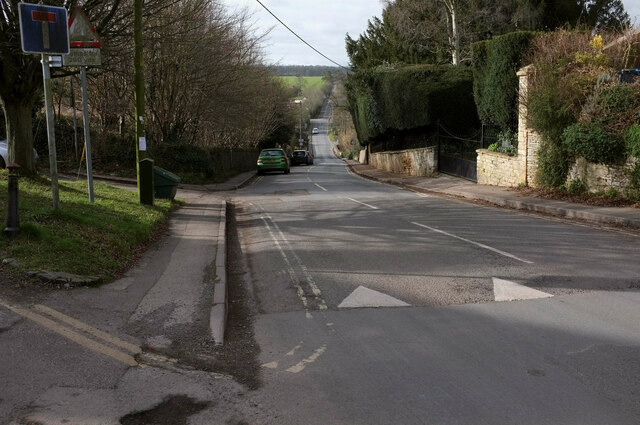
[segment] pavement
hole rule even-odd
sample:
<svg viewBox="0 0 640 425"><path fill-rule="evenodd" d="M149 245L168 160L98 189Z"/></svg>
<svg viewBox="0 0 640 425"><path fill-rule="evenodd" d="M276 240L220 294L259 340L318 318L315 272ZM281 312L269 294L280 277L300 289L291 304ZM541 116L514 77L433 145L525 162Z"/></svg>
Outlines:
<svg viewBox="0 0 640 425"><path fill-rule="evenodd" d="M196 312L188 310L187 306L196 305L203 300L210 300L209 330L211 336L218 345L223 344L228 310L226 259L227 248L226 227L226 213L227 207L224 193L238 189L249 182L255 175L255 170L234 176L223 183L201 185L179 184L176 198L183 200L185 205L170 218L168 235L145 254L136 266L126 272L123 277L101 288L110 293L108 297L116 297L122 294L127 298L137 300L129 308L136 311L128 320L139 321L142 317L154 314L162 308L168 298L179 307L174 310L166 327L191 320ZM137 179L99 175L94 175L94 179L109 182L118 186L133 189ZM213 295L202 293L213 288ZM211 284L207 283L210 277L215 278ZM165 335L154 339L167 339ZM70 306L64 306L66 311L70 311ZM78 306L84 304L75 300Z"/></svg>
<svg viewBox="0 0 640 425"><path fill-rule="evenodd" d="M607 208L540 198L509 188L482 185L457 177L441 174L436 177L418 177L392 173L350 160L344 160L351 171L365 178L400 187L406 190L475 202L488 203L495 206L595 224L636 230L640 229L640 208L625 207ZM240 174L222 183L203 185L179 184L177 197L185 200L185 207L170 220L171 238L188 240L193 237L193 224L197 222L199 238L209 238L209 252L199 256L203 260L190 266L204 270L215 265L215 280L210 319L211 335L217 344L223 344L226 325L228 303L227 296L226 249L226 200L218 192L233 191L247 184L256 173L252 171ZM164 245L150 255L160 258L174 258L173 265L184 264L179 258L186 258L191 254L184 250L177 252L180 243ZM148 276L152 273L140 269L153 262L144 262L129 272L122 279L111 284L116 286L127 283L139 276ZM135 184L135 180L100 176L95 179L103 179L124 184ZM162 275L157 275L159 282L163 280Z"/></svg>

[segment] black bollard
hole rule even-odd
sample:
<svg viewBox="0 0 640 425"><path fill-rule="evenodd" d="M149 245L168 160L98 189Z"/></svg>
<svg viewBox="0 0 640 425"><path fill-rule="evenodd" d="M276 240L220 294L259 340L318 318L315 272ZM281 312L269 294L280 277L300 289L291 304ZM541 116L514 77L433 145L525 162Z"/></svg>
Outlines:
<svg viewBox="0 0 640 425"><path fill-rule="evenodd" d="M18 196L18 174L17 170L21 167L17 164L13 163L6 166L9 171L8 184L8 198L7 221L7 226L4 230L5 235L12 237L16 235L19 231Z"/></svg>

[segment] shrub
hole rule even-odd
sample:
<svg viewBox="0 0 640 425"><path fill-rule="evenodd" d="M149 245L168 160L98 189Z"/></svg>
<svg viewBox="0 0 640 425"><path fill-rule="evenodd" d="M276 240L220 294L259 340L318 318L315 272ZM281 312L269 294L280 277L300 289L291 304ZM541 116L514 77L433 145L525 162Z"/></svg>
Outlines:
<svg viewBox="0 0 640 425"><path fill-rule="evenodd" d="M543 139L538 154L538 170L536 176L536 180L537 184L546 187L557 188L563 185L566 180L569 168L569 153L559 144L554 144Z"/></svg>
<svg viewBox="0 0 640 425"><path fill-rule="evenodd" d="M610 165L622 162L626 156L625 143L630 150L624 131L636 120L640 111L640 84L628 84L612 83L613 64L619 62L617 57L609 58L602 48L605 43L599 36L592 39L588 33L571 33L565 30L538 36L533 42L532 60L536 71L529 93L529 123L543 138L539 153L538 184L549 187L557 187L563 183L562 178L566 176L572 157L580 156L592 162Z"/></svg>
<svg viewBox="0 0 640 425"><path fill-rule="evenodd" d="M350 107L360 142L366 142L383 133L395 130L407 130L432 125L440 121L447 127L460 129L477 128L478 124L477 112L473 98L472 90L473 80L471 71L468 67L447 65L413 65L399 68L381 67L372 70L360 71L349 76L347 87Z"/></svg>
<svg viewBox="0 0 640 425"><path fill-rule="evenodd" d="M635 158L640 159L640 124L634 124L625 131L624 140L627 152Z"/></svg>
<svg viewBox="0 0 640 425"><path fill-rule="evenodd" d="M582 180L578 179L575 179L570 182L568 188L567 186L567 191L569 194L576 195L580 195L585 193L589 190L588 189L586 185Z"/></svg>
<svg viewBox="0 0 640 425"><path fill-rule="evenodd" d="M199 146L183 144L157 144L153 149L153 157L156 165L177 173L182 172L187 172L200 174L201 172L206 177L211 177L214 172L214 163L211 157L207 151Z"/></svg>
<svg viewBox="0 0 640 425"><path fill-rule="evenodd" d="M619 196L619 193L617 189L613 187L610 187L605 190L605 196L614 198Z"/></svg>
<svg viewBox="0 0 640 425"><path fill-rule="evenodd" d="M488 146L487 150L494 152L498 152L505 153L511 156L516 155L517 153L517 148L513 146L507 145L505 146L498 142L496 142Z"/></svg>
<svg viewBox="0 0 640 425"><path fill-rule="evenodd" d="M594 82L583 83L582 79L569 78L562 70L542 66L536 78L536 84L530 92L529 105L530 123L532 127L546 139L559 143L565 128L578 121L584 100L588 91L585 86L592 87ZM539 80L544 80L543 84Z"/></svg>
<svg viewBox="0 0 640 425"><path fill-rule="evenodd" d="M594 94L589 97L582 110L581 121L587 121L598 122L604 127L606 131L619 137L623 136L624 130L633 125L637 118L640 107L640 84L617 83L609 83L603 84L599 84L596 89Z"/></svg>
<svg viewBox="0 0 640 425"><path fill-rule="evenodd" d="M630 199L635 200L640 200L640 161L638 161L632 169L628 172L629 180L629 185L625 189L625 196Z"/></svg>
<svg viewBox="0 0 640 425"><path fill-rule="evenodd" d="M612 164L618 163L625 159L625 151L622 139L616 137L607 132L599 123L576 123L566 128L562 138L567 151L575 157L583 157L588 161L593 163Z"/></svg>
<svg viewBox="0 0 640 425"><path fill-rule="evenodd" d="M485 124L492 123L503 129L514 128L517 118L517 107L518 79L515 72L523 65L525 55L527 55L531 41L536 33L532 32L521 31L507 34L485 41L477 42L472 45L472 63L474 82L474 97L480 119Z"/></svg>

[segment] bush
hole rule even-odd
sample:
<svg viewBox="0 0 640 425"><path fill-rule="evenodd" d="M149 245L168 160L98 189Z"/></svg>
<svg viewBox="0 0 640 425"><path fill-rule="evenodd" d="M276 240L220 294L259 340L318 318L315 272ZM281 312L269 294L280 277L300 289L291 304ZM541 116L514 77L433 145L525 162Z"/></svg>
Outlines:
<svg viewBox="0 0 640 425"><path fill-rule="evenodd" d="M619 62L617 57L608 57L602 48L603 42L599 35L592 39L588 33L573 33L562 30L536 37L532 44L534 53L532 59L536 72L529 93L528 103L530 124L543 138L539 153L538 184L549 187L556 187L562 184L572 158L580 156L591 162L611 165L622 162L626 156L625 147L630 150L625 131L638 117L640 112L640 84L628 84L612 83L613 64Z"/></svg>
<svg viewBox="0 0 640 425"><path fill-rule="evenodd" d="M625 189L625 196L629 199L636 200L640 201L640 161L638 161L632 169L628 172L629 180L629 185Z"/></svg>
<svg viewBox="0 0 640 425"><path fill-rule="evenodd" d="M640 159L640 124L634 124L625 131L624 136L623 136L627 152L636 159Z"/></svg>
<svg viewBox="0 0 640 425"><path fill-rule="evenodd" d="M609 133L598 123L576 123L566 128L563 134L563 142L568 152L575 157L582 157L591 163L612 164L619 163L625 159L625 151L622 139L620 139Z"/></svg>
<svg viewBox="0 0 640 425"><path fill-rule="evenodd" d="M527 55L530 44L536 33L523 31L511 33L496 37L491 40L483 41L472 44L473 91L475 101L480 119L485 124L494 124L503 129L514 128L517 120L517 110L518 78L515 73L523 64L525 55Z"/></svg>
<svg viewBox="0 0 640 425"><path fill-rule="evenodd" d="M214 169L214 164L209 152L199 146L183 144L156 144L151 152L156 165L177 173L184 172L202 174L206 177L213 177Z"/></svg>
<svg viewBox="0 0 640 425"><path fill-rule="evenodd" d="M365 143L385 132L397 130L406 130L433 125L440 120L446 127L462 129L477 128L478 124L477 112L472 93L473 78L470 68L462 66L413 65L396 69L388 67L379 67L372 70L360 71L348 77L347 91L351 110L359 140Z"/></svg>
<svg viewBox="0 0 640 425"><path fill-rule="evenodd" d="M589 190L588 189L586 185L582 180L578 179L575 179L570 182L568 188L567 186L567 191L569 194L576 195L580 195L585 193Z"/></svg>
<svg viewBox="0 0 640 425"><path fill-rule="evenodd" d="M563 186L566 180L569 168L569 155L562 145L551 143L543 139L538 154L538 168L536 176L536 181L538 185L551 188L557 188Z"/></svg>
<svg viewBox="0 0 640 425"><path fill-rule="evenodd" d="M589 97L582 110L580 120L596 122L600 123L606 131L619 137L623 137L624 131L632 125L637 120L640 109L640 84L617 83L609 82L605 84L598 84L594 94Z"/></svg>

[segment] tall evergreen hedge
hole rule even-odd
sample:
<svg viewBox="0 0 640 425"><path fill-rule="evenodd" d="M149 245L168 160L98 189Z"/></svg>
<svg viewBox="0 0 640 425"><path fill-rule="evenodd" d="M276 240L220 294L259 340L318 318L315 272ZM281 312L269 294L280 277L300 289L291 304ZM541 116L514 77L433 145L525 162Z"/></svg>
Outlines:
<svg viewBox="0 0 640 425"><path fill-rule="evenodd" d="M528 52L531 41L536 34L535 32L522 31L507 34L472 44L473 92L480 119L484 124L494 124L505 130L515 128L517 121L517 105L518 79L516 75L517 70L523 66L523 59Z"/></svg>
<svg viewBox="0 0 640 425"><path fill-rule="evenodd" d="M412 65L399 68L382 67L358 72L349 76L347 84L347 93L359 140L364 143L389 131L406 130L435 124L439 121L448 128L464 130L477 126L479 122L473 95L473 77L471 69L465 66L441 65Z"/></svg>

